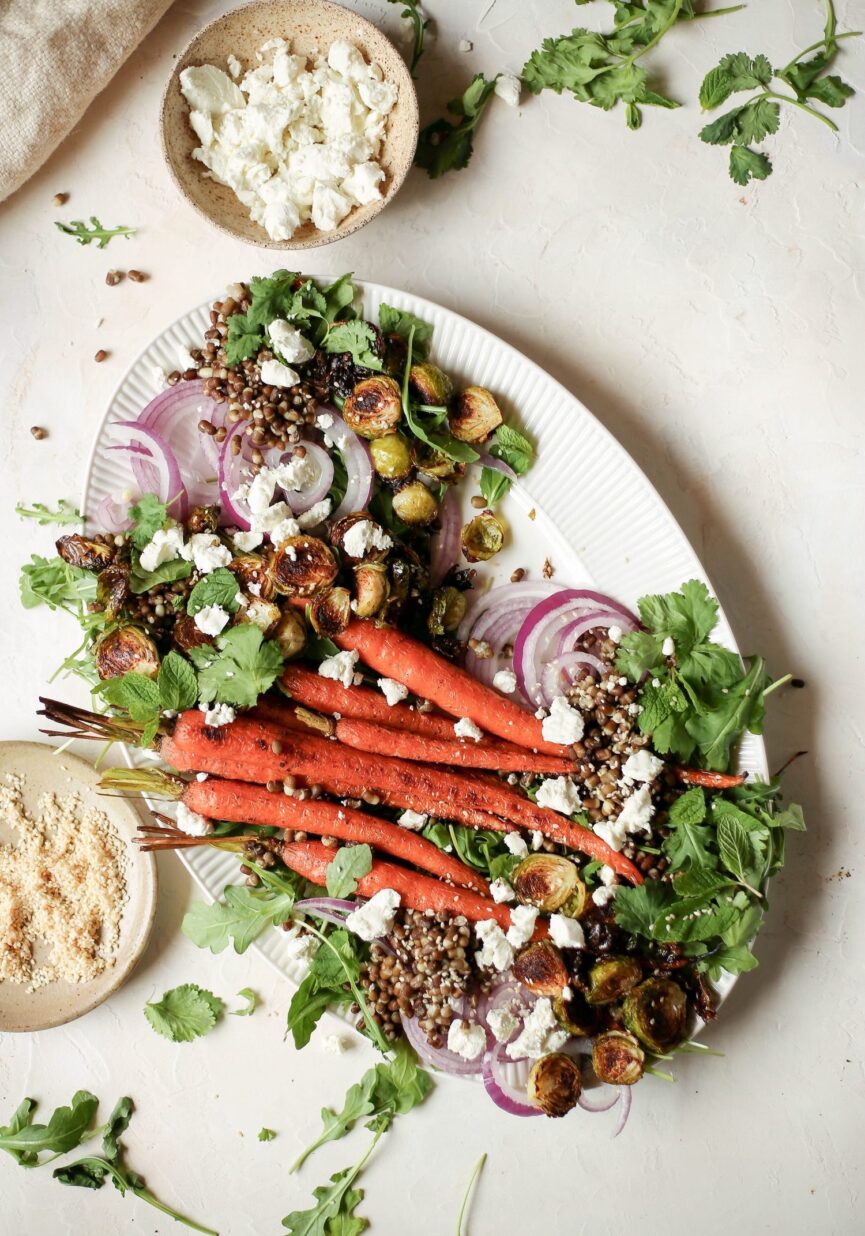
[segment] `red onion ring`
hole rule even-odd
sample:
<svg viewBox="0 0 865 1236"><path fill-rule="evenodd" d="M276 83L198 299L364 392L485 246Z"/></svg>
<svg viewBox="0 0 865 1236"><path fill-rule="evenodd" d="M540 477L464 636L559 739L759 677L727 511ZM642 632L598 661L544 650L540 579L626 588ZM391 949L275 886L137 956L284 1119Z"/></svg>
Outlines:
<svg viewBox="0 0 865 1236"><path fill-rule="evenodd" d="M592 670L599 678L607 672L608 666L598 658L586 652L576 651L558 657L544 666L541 678L542 691L547 701L551 701L576 682L578 675L574 672L580 668ZM566 676L568 680L564 689L561 683L562 675Z"/></svg>
<svg viewBox="0 0 865 1236"><path fill-rule="evenodd" d="M214 480L217 469L219 446L214 437L201 432L198 427L200 419L206 419L218 429L224 424L228 408L228 403L217 404L204 393L204 383L199 380L178 383L162 391L148 403L136 419L139 425L156 433L168 444L178 462L182 461L183 479L191 505L206 504L214 501Z"/></svg>
<svg viewBox="0 0 865 1236"><path fill-rule="evenodd" d="M453 488L449 486L440 509L440 529L435 532L431 538L431 556L430 581L433 587L438 586L451 568L458 563L461 523L459 504Z"/></svg>
<svg viewBox="0 0 865 1236"><path fill-rule="evenodd" d="M185 520L188 507L188 497L174 452L160 434L133 421L115 422L112 428L119 431L129 440L116 448L129 453L135 478L140 491L154 493L166 504L171 514Z"/></svg>
<svg viewBox="0 0 865 1236"><path fill-rule="evenodd" d="M225 437L219 456L217 473L223 524L233 524L242 530L250 530L252 519L251 513L245 501L235 497L236 491L243 481L242 470L251 467L251 459L244 455L245 450L252 450L247 437L243 435L247 424L243 421L238 421ZM242 444L240 452L235 456L231 448L233 440L239 436Z"/></svg>
<svg viewBox="0 0 865 1236"><path fill-rule="evenodd" d="M538 1116L542 1114L541 1110L528 1102L526 1091L511 1084L504 1075L505 1064L501 1057L503 1045L499 1044L484 1055L482 1066L482 1076L486 1091L495 1104L509 1114L522 1117Z"/></svg>
<svg viewBox="0 0 865 1236"><path fill-rule="evenodd" d="M93 520L100 530L115 534L124 532L130 528L133 522L128 513L128 504L116 502L110 495L105 495L95 506L93 510Z"/></svg>
<svg viewBox="0 0 865 1236"><path fill-rule="evenodd" d="M332 487L334 474L334 466L332 458L324 448L310 441L304 441L302 445L306 453L305 458L314 461L317 469L316 479L299 490L284 489L280 490L287 504L295 514L303 513L325 498ZM291 451L281 454L280 462L287 464L293 457Z"/></svg>
<svg viewBox="0 0 865 1236"><path fill-rule="evenodd" d="M621 1088L609 1087L616 1091L608 1100L605 1096L599 1103L591 1103L587 1098L585 1092L581 1092L578 1102L579 1107L583 1110L589 1113L598 1114L606 1112L612 1109L621 1100L621 1091L629 1088L627 1087L619 1087Z"/></svg>
<svg viewBox="0 0 865 1236"><path fill-rule="evenodd" d="M348 514L366 509L372 496L374 476L370 454L367 446L347 425L334 409L327 409L333 423L323 431L339 451L344 463L348 479L346 491L342 501L333 513L332 518L337 520Z"/></svg>
<svg viewBox="0 0 865 1236"><path fill-rule="evenodd" d="M463 643L473 636L482 616L495 609L500 614L510 612L515 604L531 600L533 604L542 598L561 593L566 590L562 585L546 581L527 581L518 583L502 585L472 597L467 612L456 632L458 640Z"/></svg>
<svg viewBox="0 0 865 1236"><path fill-rule="evenodd" d="M435 1048L430 1045L425 1033L421 1028L417 1019L401 1016L402 1027L407 1038L421 1058L428 1064L446 1073L456 1076L469 1076L476 1075L482 1071L484 1057L473 1060L468 1060L446 1048Z"/></svg>
<svg viewBox="0 0 865 1236"><path fill-rule="evenodd" d="M631 1110L633 1098L633 1086L626 1086L622 1088L621 1106L619 1117L616 1127L612 1135L612 1139L618 1137L624 1129L628 1120Z"/></svg>

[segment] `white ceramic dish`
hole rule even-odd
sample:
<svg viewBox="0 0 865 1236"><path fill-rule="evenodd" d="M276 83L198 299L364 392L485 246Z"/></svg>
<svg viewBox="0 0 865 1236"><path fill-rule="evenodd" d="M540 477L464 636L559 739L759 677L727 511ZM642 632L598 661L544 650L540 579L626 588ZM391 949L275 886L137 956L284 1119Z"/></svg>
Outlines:
<svg viewBox="0 0 865 1236"><path fill-rule="evenodd" d="M620 444L574 396L521 353L458 314L408 293L369 283L361 284L365 313L375 319L381 300L434 323L433 358L457 380L487 386L497 395L509 420L522 427L537 445L537 461L526 479L526 493L507 497L502 509L511 526L510 545L481 573L503 583L519 565L537 579L547 556L554 563L555 578L572 585L592 584L634 608L640 595L674 590L691 577L710 583L697 557L662 498ZM93 445L81 506L88 513L105 494L118 495L129 483L116 454L106 451L112 422L135 417L160 388L153 374L176 368L178 349L198 344L209 323L209 305L198 306L165 329L136 360L118 386ZM226 884L237 882L237 860L221 851L204 847L180 853L201 888L217 899ZM264 933L255 945L285 975L297 984L304 975L287 959L281 932ZM764 778L768 776L763 740L746 734L740 753L741 768ZM723 611L716 637L728 647L737 648ZM725 975L718 992L723 999L736 979ZM131 752L137 763L143 755Z"/></svg>

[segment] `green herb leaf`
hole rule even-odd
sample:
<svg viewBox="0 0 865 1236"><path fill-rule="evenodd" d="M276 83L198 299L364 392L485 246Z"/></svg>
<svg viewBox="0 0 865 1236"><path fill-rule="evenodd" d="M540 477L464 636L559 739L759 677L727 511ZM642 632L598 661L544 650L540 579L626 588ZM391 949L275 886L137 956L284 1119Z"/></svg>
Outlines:
<svg viewBox="0 0 865 1236"><path fill-rule="evenodd" d="M493 506L503 498L511 488L511 478L484 465L481 472L480 483L481 494L489 505Z"/></svg>
<svg viewBox="0 0 865 1236"><path fill-rule="evenodd" d="M193 943L214 953L223 952L231 942L236 953L242 954L266 927L280 925L291 918L295 897L287 891L277 892L240 886L227 886L223 893L224 901L207 904L195 902L182 920L182 931Z"/></svg>
<svg viewBox="0 0 865 1236"><path fill-rule="evenodd" d="M678 797L670 808L668 819L670 826L677 827L702 823L706 817L706 805L704 791L699 787L693 787Z"/></svg>
<svg viewBox="0 0 865 1236"><path fill-rule="evenodd" d="M647 880L641 886L620 888L613 903L615 920L622 930L652 938L654 923L666 909L672 900L672 890L666 885L654 880Z"/></svg>
<svg viewBox="0 0 865 1236"><path fill-rule="evenodd" d="M752 179L759 180L764 180L772 173L772 165L768 156L763 153L753 151L746 146L734 145L730 152L730 175L734 182L743 186L748 184Z"/></svg>
<svg viewBox="0 0 865 1236"><path fill-rule="evenodd" d="M407 341L411 329L414 328L413 341L413 352L421 360L428 358L434 326L406 310L399 310L383 302L379 308L379 326L384 336L396 335Z"/></svg>
<svg viewBox="0 0 865 1236"><path fill-rule="evenodd" d="M195 584L189 596L187 607L187 613L192 616L209 606L218 606L230 613L236 613L239 607L239 586L236 577L228 569L220 567L206 575Z"/></svg>
<svg viewBox="0 0 865 1236"><path fill-rule="evenodd" d="M45 504L37 502L33 503L32 507L28 507L21 503L16 504L15 510L20 518L33 519L37 521L40 526L55 525L60 526L83 523L84 519L80 511L65 500L61 498L58 503L57 508L53 510Z"/></svg>
<svg viewBox="0 0 865 1236"><path fill-rule="evenodd" d="M266 1127L264 1127L259 1131L257 1139L261 1142L268 1142L274 1140L277 1135L274 1130Z"/></svg>
<svg viewBox="0 0 865 1236"><path fill-rule="evenodd" d="M205 1035L214 1025L223 1005L221 1000L194 984L185 984L166 992L161 1001L145 1004L145 1015L152 1028L159 1034L175 1043L191 1041L195 1038Z"/></svg>
<svg viewBox="0 0 865 1236"><path fill-rule="evenodd" d="M397 3L403 6L400 16L411 23L412 31L412 52L410 64L410 72L412 77L416 76L415 70L424 50L424 40L425 32L430 24L429 20L424 18L419 0L389 0L389 3Z"/></svg>
<svg viewBox="0 0 865 1236"><path fill-rule="evenodd" d="M238 1016L250 1016L255 1011L258 1001L257 995L251 988L247 987L238 991L238 997L246 1001L245 1007L237 1010L233 1010L233 1015Z"/></svg>
<svg viewBox="0 0 865 1236"><path fill-rule="evenodd" d="M381 370L383 366L376 350L377 337L373 328L366 321L359 320L347 322L339 322L330 329L322 345L327 353L350 353L355 364L371 370Z"/></svg>
<svg viewBox="0 0 865 1236"><path fill-rule="evenodd" d="M200 701L206 703L216 701L240 707L252 707L275 681L283 665L284 657L278 644L272 640L265 640L260 629L252 624L240 624L229 629L217 637L217 653L209 646L192 649L190 655L199 673L198 681Z"/></svg>
<svg viewBox="0 0 865 1236"><path fill-rule="evenodd" d="M89 245L96 240L98 249L106 248L111 239L117 236L123 236L128 239L135 233L136 229L124 226L113 228L105 228L96 216L91 216L89 221L90 227L83 221L75 220L68 223L56 222L55 227L65 234L73 236L80 245Z"/></svg>
<svg viewBox="0 0 865 1236"><path fill-rule="evenodd" d="M328 895L334 898L348 898L357 891L358 879L370 872L372 865L372 852L370 846L365 845L343 846L337 850L333 859L328 865L326 873L326 884Z"/></svg>
<svg viewBox="0 0 865 1236"><path fill-rule="evenodd" d="M144 571L140 566L140 560L138 554L133 554L132 565L130 576L130 588L133 594L139 595L159 585L176 582L189 576L192 572L193 566L192 562L179 557L162 563L152 571Z"/></svg>
<svg viewBox="0 0 865 1236"><path fill-rule="evenodd" d="M88 1091L82 1090L75 1093L69 1105L58 1107L52 1114L47 1124L34 1123L32 1118L37 1104L31 1099L24 1099L17 1109L8 1125L0 1128L0 1148L8 1152L22 1166L30 1167L38 1165L40 1153L64 1154L78 1146L88 1132L98 1106L98 1099Z"/></svg>
<svg viewBox="0 0 865 1236"><path fill-rule="evenodd" d="M156 680L130 670L121 676L108 680L98 688L99 694L112 706L128 713L129 717L137 723L145 724L160 716L160 694Z"/></svg>
<svg viewBox="0 0 865 1236"><path fill-rule="evenodd" d="M52 610L63 609L78 616L82 614L86 605L96 599L97 580L95 574L67 563L58 556L50 559L32 554L31 562L22 566L19 582L21 604L26 608L33 608L44 603Z"/></svg>
<svg viewBox="0 0 865 1236"><path fill-rule="evenodd" d="M173 650L168 652L161 662L157 680L158 696L158 703L161 710L179 712L195 707L198 697L197 679L193 667L183 656Z"/></svg>
<svg viewBox="0 0 865 1236"><path fill-rule="evenodd" d="M248 314L235 313L228 317L228 332L226 342L226 361L231 367L238 366L244 359L253 359L265 343L263 327L250 321Z"/></svg>
<svg viewBox="0 0 865 1236"><path fill-rule="evenodd" d="M448 102L447 109L458 120L439 119L428 125L421 131L415 156L416 165L426 170L430 178L436 178L452 170L459 170L467 166L473 152L473 141L476 129L482 118L495 88L496 78L488 79L480 72L472 80L462 95Z"/></svg>
<svg viewBox="0 0 865 1236"><path fill-rule="evenodd" d="M746 881L751 868L754 864L755 854L749 834L737 818L728 816L719 821L717 835L720 857L725 867L735 875L738 880Z"/></svg>
<svg viewBox="0 0 865 1236"><path fill-rule="evenodd" d="M129 516L134 522L128 534L132 542L139 550L144 548L152 539L156 531L162 529L168 521L168 507L156 495L149 493L143 495L129 510Z"/></svg>
<svg viewBox="0 0 865 1236"><path fill-rule="evenodd" d="M490 448L490 454L508 464L518 476L524 475L529 469L534 461L534 448L529 440L520 432L508 424L501 424L496 432L494 441Z"/></svg>

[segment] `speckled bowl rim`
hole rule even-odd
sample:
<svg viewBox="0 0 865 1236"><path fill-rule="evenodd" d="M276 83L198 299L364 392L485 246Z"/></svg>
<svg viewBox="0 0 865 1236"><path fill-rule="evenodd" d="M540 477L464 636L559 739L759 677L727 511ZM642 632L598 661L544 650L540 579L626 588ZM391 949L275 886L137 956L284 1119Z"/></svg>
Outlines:
<svg viewBox="0 0 865 1236"><path fill-rule="evenodd" d="M276 0L249 0L249 3L234 8L216 18L197 31L178 55L161 98L159 128L162 154L172 180L182 197L196 212L223 233L243 242L267 249L284 250L303 250L321 247L350 236L378 217L397 194L413 164L411 159L391 180L387 192L372 210L360 217L355 207L339 227L329 232L316 232L299 240L275 241L258 225L261 237L245 236L204 208L189 195L176 170L173 155L166 136L166 115L172 90L179 90L179 76L189 57L194 56L196 45L216 28L234 19L238 13L272 6ZM380 28L366 18L331 0L307 0L325 12L336 9L349 12L359 25L372 32L371 37L381 39L388 43L404 70L398 85L409 102L412 145L416 147L419 135L419 106L414 82L399 50Z"/></svg>

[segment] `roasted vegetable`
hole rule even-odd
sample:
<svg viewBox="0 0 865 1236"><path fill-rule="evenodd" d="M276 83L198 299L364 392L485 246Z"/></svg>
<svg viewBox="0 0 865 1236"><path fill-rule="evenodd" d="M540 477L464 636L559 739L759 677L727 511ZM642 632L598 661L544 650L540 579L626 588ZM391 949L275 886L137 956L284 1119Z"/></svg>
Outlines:
<svg viewBox="0 0 865 1236"><path fill-rule="evenodd" d="M73 566L92 571L102 571L113 562L115 555L115 547L87 538L80 534L71 534L59 538L55 543L58 554L64 561Z"/></svg>
<svg viewBox="0 0 865 1236"><path fill-rule="evenodd" d="M363 511L347 515L333 526L330 531L330 540L350 562L380 562L385 560L392 545L391 541L379 524ZM362 540L366 547L359 552L350 552L345 542L348 532L360 528L360 534L356 531L352 540L357 539L353 546L356 551Z"/></svg>
<svg viewBox="0 0 865 1236"><path fill-rule="evenodd" d="M267 565L264 558L260 554L248 553L235 556L227 567L235 576L243 591L250 591L251 584L253 593L257 590L257 594L263 599L270 599L273 594L273 587L267 572Z"/></svg>
<svg viewBox="0 0 865 1236"><path fill-rule="evenodd" d="M353 605L354 613L360 618L373 616L379 612L387 600L389 592L389 584L386 567L377 563L364 563L354 568L355 598Z"/></svg>
<svg viewBox="0 0 865 1236"><path fill-rule="evenodd" d="M329 587L322 589L315 594L309 607L309 619L314 629L319 636L330 638L344 631L352 617L350 592L344 587Z"/></svg>
<svg viewBox="0 0 865 1236"><path fill-rule="evenodd" d="M506 530L498 518L489 511L483 511L462 528L460 540L463 554L467 561L472 562L489 560L503 548Z"/></svg>
<svg viewBox="0 0 865 1236"><path fill-rule="evenodd" d="M214 641L212 637L200 631L193 618L185 614L181 614L174 622L172 630L172 639L176 646L183 652L188 652L194 648L212 644Z"/></svg>
<svg viewBox="0 0 865 1236"><path fill-rule="evenodd" d="M452 435L463 442L478 443L483 441L503 423L503 416L491 392L485 388L477 386L471 386L457 396L450 413L449 419Z"/></svg>
<svg viewBox="0 0 865 1236"><path fill-rule="evenodd" d="M599 1080L614 1085L633 1085L643 1077L645 1055L637 1039L631 1034L613 1029L598 1035L592 1044L592 1062L595 1073Z"/></svg>
<svg viewBox="0 0 865 1236"><path fill-rule="evenodd" d="M626 1026L651 1051L661 1054L681 1042L685 1035L687 1012L687 1001L684 991L671 979L656 976L648 979L631 990L626 997L623 1006L623 1019Z"/></svg>
<svg viewBox="0 0 865 1236"><path fill-rule="evenodd" d="M598 962L591 968L588 978L589 986L586 998L590 1005L605 1005L618 1000L639 983L642 977L642 969L639 962L634 958L626 956L613 956Z"/></svg>
<svg viewBox="0 0 865 1236"><path fill-rule="evenodd" d="M434 636L440 636L456 630L466 613L468 602L466 594L453 587L448 586L438 589L434 595L427 622L430 634Z"/></svg>
<svg viewBox="0 0 865 1236"><path fill-rule="evenodd" d="M425 475L439 479L444 479L462 474L464 466L419 440L413 440L411 447L411 458L417 470Z"/></svg>
<svg viewBox="0 0 865 1236"><path fill-rule="evenodd" d="M281 610L274 601L266 601L254 596L247 599L248 603L239 609L236 616L236 622L252 624L258 627L264 634L269 636L281 616Z"/></svg>
<svg viewBox="0 0 865 1236"><path fill-rule="evenodd" d="M579 1067L569 1056L556 1052L543 1057L535 1062L529 1073L527 1091L530 1103L542 1109L547 1116L562 1117L576 1106L581 1092L581 1075Z"/></svg>
<svg viewBox="0 0 865 1236"><path fill-rule="evenodd" d="M596 1010L590 1007L581 993L568 988L570 994L566 997L559 995L552 1000L553 1013L560 1025L570 1033L578 1037L588 1037L593 1034L597 1024L598 1016Z"/></svg>
<svg viewBox="0 0 865 1236"><path fill-rule="evenodd" d="M407 441L402 434L395 432L373 440L369 447L374 468L377 474L386 479L402 479L408 475L412 467L412 458Z"/></svg>
<svg viewBox="0 0 865 1236"><path fill-rule="evenodd" d="M270 632L270 636L278 645L285 659L290 659L300 654L306 646L307 638L306 625L302 616L297 610L287 609L282 614L275 628Z"/></svg>
<svg viewBox="0 0 865 1236"><path fill-rule="evenodd" d="M376 439L391 434L402 418L402 401L400 387L394 379L386 376L376 376L365 379L355 386L343 407L343 419L356 434L368 439Z"/></svg>
<svg viewBox="0 0 865 1236"><path fill-rule="evenodd" d="M322 541L311 536L299 535L288 539L280 547L271 563L270 578L275 590L284 595L309 596L318 588L327 586L333 582L338 572L338 565L333 551Z"/></svg>
<svg viewBox="0 0 865 1236"><path fill-rule="evenodd" d="M428 361L412 365L410 372L410 387L418 402L428 405L444 406L450 403L454 393L453 381L439 368Z"/></svg>
<svg viewBox="0 0 865 1236"><path fill-rule="evenodd" d="M112 620L118 617L130 595L130 572L127 564L114 564L101 571L97 580L97 601L107 616Z"/></svg>
<svg viewBox="0 0 865 1236"><path fill-rule="evenodd" d="M438 504L434 494L419 480L406 483L395 492L393 498L393 510L397 517L408 525L421 526L431 523L438 513Z"/></svg>
<svg viewBox="0 0 865 1236"><path fill-rule="evenodd" d="M514 977L530 990L538 994L553 997L560 997L564 987L568 985L570 977L561 952L557 947L548 940L540 940L524 948L516 957L513 968Z"/></svg>
<svg viewBox="0 0 865 1236"><path fill-rule="evenodd" d="M526 857L515 870L510 880L520 901L534 906L546 913L558 911L572 898L580 882L576 866L570 860L557 855L537 853Z"/></svg>
<svg viewBox="0 0 865 1236"><path fill-rule="evenodd" d="M94 653L99 677L104 680L114 678L133 671L151 679L157 676L161 660L156 646L140 627L129 625L116 628L102 637L95 646Z"/></svg>
<svg viewBox="0 0 865 1236"><path fill-rule="evenodd" d="M191 510L186 521L186 527L189 535L204 533L217 534L219 525L219 508L215 506L195 506Z"/></svg>

